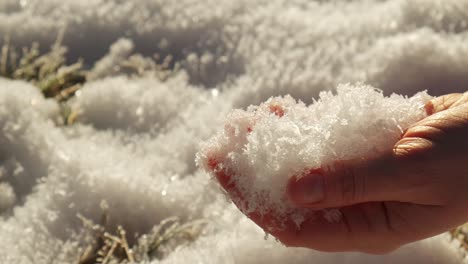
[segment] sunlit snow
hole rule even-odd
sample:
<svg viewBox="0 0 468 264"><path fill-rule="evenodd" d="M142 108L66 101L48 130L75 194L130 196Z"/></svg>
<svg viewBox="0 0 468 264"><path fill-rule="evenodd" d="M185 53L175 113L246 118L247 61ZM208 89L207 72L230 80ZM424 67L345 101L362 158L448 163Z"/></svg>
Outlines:
<svg viewBox="0 0 468 264"><path fill-rule="evenodd" d="M130 239L147 232L162 220L175 215L184 221L202 219L208 223L202 235L192 242L176 249L162 260L149 260L145 263L449 263L461 263L463 255L447 234L408 245L389 255L377 256L355 253L322 253L306 249L288 248L271 239L264 240L264 232L243 215L225 196L215 181L194 163L201 144L223 127L224 118L233 109L261 103L270 97L288 94L308 104L322 91L335 91L339 84L361 82L383 90L386 95L396 93L410 96L426 89L433 96L456 91L465 91L468 79L468 0L364 0L360 1L258 0L134 0L130 1L112 0L0 0L0 42L8 35L12 45L23 47L37 40L44 51L52 45L60 31L65 28L63 44L69 47L68 58L72 62L81 57L94 76L70 103L70 107L79 113L78 122L71 126L58 126L59 106L53 99L44 99L38 89L25 82L0 79L0 263L76 263L80 253L78 239L83 227L77 213L99 223L104 202L108 208L110 226L123 225ZM134 51L150 57L155 52L163 56L171 55L182 69L165 81L149 76L135 77L117 76L111 67Z"/></svg>

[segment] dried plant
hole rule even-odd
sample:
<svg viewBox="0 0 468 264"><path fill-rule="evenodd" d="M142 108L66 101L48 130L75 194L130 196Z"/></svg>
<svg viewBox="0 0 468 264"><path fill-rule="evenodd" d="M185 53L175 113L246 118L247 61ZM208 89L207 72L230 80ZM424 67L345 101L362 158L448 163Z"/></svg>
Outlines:
<svg viewBox="0 0 468 264"><path fill-rule="evenodd" d="M465 254L468 252L468 223L466 223L454 229L453 229L449 232L452 238L452 239L456 239L460 243L460 247Z"/></svg>
<svg viewBox="0 0 468 264"><path fill-rule="evenodd" d="M101 206L103 213L101 219L100 224L95 224L89 219L81 215L76 216L81 220L84 227L87 231L87 239L86 245L78 260L78 264L92 264L96 263L103 264L109 264L113 263L117 264L132 263L154 259L162 259L173 251L178 247L194 241L201 233L207 222L203 220L193 221L182 224L179 218L175 217L168 218L155 225L148 234L141 235L136 241L133 247L129 245L124 227L120 226L113 233L107 230L107 226L109 218L106 206Z"/></svg>
<svg viewBox="0 0 468 264"><path fill-rule="evenodd" d="M142 55L137 53L130 56L126 59L121 62L118 67L121 72L125 72L132 76L138 76L151 75L156 77L162 81L166 81L169 77L180 69L180 64L173 62L173 57L169 55L162 58L157 54L152 57L145 57Z"/></svg>
<svg viewBox="0 0 468 264"><path fill-rule="evenodd" d="M83 64L81 60L70 65L66 65L66 58L67 48L62 45L64 29L58 35L57 39L48 52L41 54L38 43L32 43L30 47L23 47L22 54L19 58L15 47L10 44L10 38L6 36L1 50L0 67L0 76L8 78L27 81L32 83L40 89L46 97L54 97L59 101L64 101L72 97L73 95L81 86L86 80L86 73L83 69Z"/></svg>
<svg viewBox="0 0 468 264"><path fill-rule="evenodd" d="M81 59L70 65L66 64L66 58L67 48L62 45L65 29L63 29L58 35L55 42L47 53L41 53L38 43L34 42L30 47L23 47L21 56L19 56L15 47L11 45L10 38L5 37L0 53L0 76L11 79L28 81L39 88L45 97L50 97L54 98L59 102L65 102L73 97L82 86L90 77L92 73L83 69L83 60ZM153 57L146 57L137 53L124 58L113 67L111 73L114 75L143 76L148 75L154 76L163 81L167 79L175 72L179 69L179 64L173 63L171 55L161 58L156 55ZM62 124L66 125L73 124L77 118L78 113L74 111L66 104L61 104Z"/></svg>
<svg viewBox="0 0 468 264"><path fill-rule="evenodd" d="M201 233L206 224L205 220L192 221L184 224L183 225L178 217L171 217L162 221L157 225L147 234L140 237L134 247L133 247L135 254L139 260L148 259L162 259L168 255L178 247L194 241Z"/></svg>

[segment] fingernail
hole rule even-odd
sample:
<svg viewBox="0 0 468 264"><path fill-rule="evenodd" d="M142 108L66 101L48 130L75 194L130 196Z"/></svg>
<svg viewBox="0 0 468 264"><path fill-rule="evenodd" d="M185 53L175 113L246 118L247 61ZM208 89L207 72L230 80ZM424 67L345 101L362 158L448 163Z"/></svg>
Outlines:
<svg viewBox="0 0 468 264"><path fill-rule="evenodd" d="M324 200L325 196L324 191L323 176L320 174L309 174L297 179L296 181L291 183L289 192L294 202L307 204L316 203Z"/></svg>

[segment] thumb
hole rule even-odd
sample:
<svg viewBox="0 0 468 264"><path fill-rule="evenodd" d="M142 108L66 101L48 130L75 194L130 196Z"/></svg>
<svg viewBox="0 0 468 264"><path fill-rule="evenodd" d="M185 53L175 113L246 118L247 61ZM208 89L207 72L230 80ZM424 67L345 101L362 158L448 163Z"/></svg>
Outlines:
<svg viewBox="0 0 468 264"><path fill-rule="evenodd" d="M430 190L430 180L424 179L427 174L427 163L424 159L406 155L408 149L421 150L430 148L432 143L426 139L418 138L404 138L397 143L391 152L376 159L358 159L334 162L334 164L310 170L306 174L299 177L293 177L289 180L286 193L290 201L297 206L320 209L346 206L360 203L376 201L389 201L412 202L427 201L427 194Z"/></svg>
<svg viewBox="0 0 468 264"><path fill-rule="evenodd" d="M328 166L313 169L298 177L293 177L289 180L286 194L290 201L297 206L320 209L322 208L339 207L367 202L380 201L395 201L431 205L439 205L444 195L437 186L442 183L436 176L445 175L447 172L441 172L441 168L450 168L448 155L438 155L443 150L440 143L442 136L447 140L446 133L451 133L455 145L464 145L466 132L466 119L460 118L467 110L456 108L468 102L468 93L462 94L451 94L435 98L426 104L425 108L429 116L410 127L389 153L374 159L356 159L336 162Z"/></svg>

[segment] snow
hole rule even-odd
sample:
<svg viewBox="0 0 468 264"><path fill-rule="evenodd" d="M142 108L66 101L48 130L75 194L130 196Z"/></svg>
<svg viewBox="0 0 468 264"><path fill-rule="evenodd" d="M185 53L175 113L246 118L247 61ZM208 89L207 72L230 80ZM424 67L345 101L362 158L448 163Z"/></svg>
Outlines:
<svg viewBox="0 0 468 264"><path fill-rule="evenodd" d="M426 116L424 105L432 98L422 91L409 99L395 94L385 98L382 92L372 87L363 85L340 85L335 96L330 92L321 92L317 101L308 106L290 97L273 97L258 106L249 106L246 111L236 109L228 115L224 125L224 129L202 146L201 152L197 154L197 163L207 171L218 177L223 187L229 186L227 190L236 205L246 214L257 212L264 216L272 212L279 226L267 226L267 228L281 228L288 218L299 226L311 214L310 210L295 209L285 197L287 183L293 177L299 178L318 169L328 169L333 170L334 162L353 159L378 156L391 149L408 127ZM331 220L336 219L336 213L326 213L325 217ZM226 184L223 177L228 177Z"/></svg>
<svg viewBox="0 0 468 264"><path fill-rule="evenodd" d="M180 75L165 82L162 82L155 78L149 78L131 79L124 77L107 78L91 83L81 90L74 103L72 109L78 111L81 122L91 124L99 129L113 129L130 130L136 132L151 132L156 133L161 129L181 118L181 109L188 105L194 107L199 106L202 102L203 97L200 91L194 87L188 86L185 75L181 74ZM114 107L119 104L118 108Z"/></svg>
<svg viewBox="0 0 468 264"><path fill-rule="evenodd" d="M80 253L78 242L83 226L77 216L78 213L98 223L102 215L100 204L104 201L108 204L110 227L122 225L131 239L137 234L144 234L166 217L176 216L185 221L204 219L210 224L203 234L192 243L177 249L161 261L164 263L266 263L461 263L462 255L446 234L406 246L389 255L377 256L354 253L327 254L304 249L286 248L272 239L264 240L264 233L231 204L206 172L196 167L194 160L201 142L213 136L222 125L225 117L234 108L245 108L252 104L257 105L273 96L290 96L309 104L323 91L335 91L339 84L361 82L383 90L386 96L393 92L411 96L426 89L430 95L464 91L468 80L468 2L464 0L320 1L285 0L263 1L198 0L164 1L137 0L133 1L105 0L70 1L46 0L0 0L0 42L6 35L18 49L37 40L43 50L48 49L62 28L66 26L63 42L68 48L69 62L82 57L87 68L92 69L95 79L87 83L70 105L80 113L74 126L63 126L57 121L61 110L55 101L43 98L36 87L20 81L0 81L0 263L75 263ZM183 70L163 81L153 76L119 76L114 64L134 53L151 56L156 52L161 58L172 55L172 68L178 63Z"/></svg>

